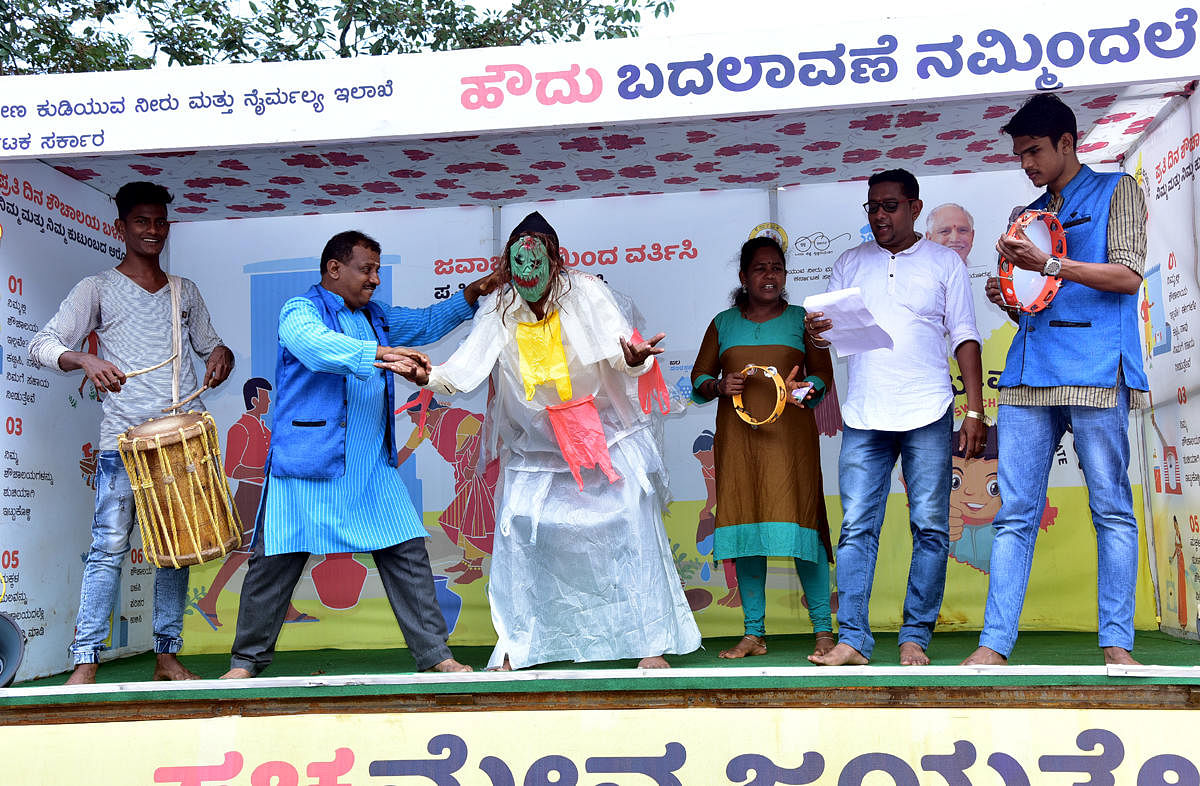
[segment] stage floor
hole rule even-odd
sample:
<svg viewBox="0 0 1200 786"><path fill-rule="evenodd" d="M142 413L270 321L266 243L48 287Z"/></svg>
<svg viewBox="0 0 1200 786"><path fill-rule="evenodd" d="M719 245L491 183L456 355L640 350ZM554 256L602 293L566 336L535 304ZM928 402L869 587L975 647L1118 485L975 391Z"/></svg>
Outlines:
<svg viewBox="0 0 1200 786"><path fill-rule="evenodd" d="M666 671L638 670L634 661L587 664L558 664L510 673L416 674L406 649L283 651L263 678L240 681L145 682L154 669L152 652L102 665L97 686L65 687L63 675L27 682L0 691L1 724L61 723L296 713L673 707L818 706L913 707L939 706L1200 709L1200 645L1154 632L1138 633L1134 654L1145 666L1104 667L1092 633L1040 632L1023 634L1011 666L964 668L956 665L975 648L975 633L938 633L933 640L931 667L899 667L894 633L878 637L875 663L859 667L819 668L805 662L812 636L780 636L768 638L768 655L736 661L717 659L716 654L737 639L707 639L701 652L670 658L674 668ZM183 655L184 664L205 678L217 677L227 669L227 655ZM458 647L455 656L480 670L486 664L490 648Z"/></svg>

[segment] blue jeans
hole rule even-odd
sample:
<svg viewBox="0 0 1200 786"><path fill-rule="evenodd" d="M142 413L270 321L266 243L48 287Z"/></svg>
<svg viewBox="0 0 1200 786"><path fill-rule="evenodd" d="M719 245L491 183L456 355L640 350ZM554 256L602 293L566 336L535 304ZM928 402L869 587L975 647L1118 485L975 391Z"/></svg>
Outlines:
<svg viewBox="0 0 1200 786"><path fill-rule="evenodd" d="M1108 409L1073 406L1040 407L1003 405L998 408L998 475L1002 506L993 523L996 535L992 548L988 596L980 644L1008 657L1015 643L1046 496L1051 462L1066 428L1070 428L1087 487L1098 552L1099 646L1115 646L1132 651L1135 596L1139 543L1128 472L1130 454L1127 434L1129 408L1128 391L1122 387L1117 406Z"/></svg>
<svg viewBox="0 0 1200 786"><path fill-rule="evenodd" d="M102 451L98 454L95 511L92 527L92 542L85 561L74 642L70 647L75 664L97 663L110 633L110 617L113 613L125 555L130 551L130 536L135 523L134 499L129 479L117 451ZM177 653L182 647L183 612L187 594L189 570L185 567L180 569L155 569L153 627L156 653Z"/></svg>
<svg viewBox="0 0 1200 786"><path fill-rule="evenodd" d="M913 547L899 643L914 642L926 650L942 603L949 546L949 503L951 476L952 409L943 416L925 427L900 432L844 428L839 463L839 483L844 514L837 550L837 566L839 639L870 659L874 646L868 616L880 534L890 487L891 473L899 456L906 485Z"/></svg>

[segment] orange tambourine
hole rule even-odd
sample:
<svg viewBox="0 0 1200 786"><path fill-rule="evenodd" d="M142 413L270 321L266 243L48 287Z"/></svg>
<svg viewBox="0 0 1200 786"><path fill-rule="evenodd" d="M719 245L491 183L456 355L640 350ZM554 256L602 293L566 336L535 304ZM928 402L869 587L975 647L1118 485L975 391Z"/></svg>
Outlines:
<svg viewBox="0 0 1200 786"><path fill-rule="evenodd" d="M1061 278L1018 268L1001 256L998 265L998 276L1003 300L1010 307L1017 308L1026 313L1035 313L1047 307L1055 297L1062 283ZM1066 255L1066 239L1063 227L1055 214L1047 211L1034 210L1026 212L1019 216L1006 233L1006 237L1015 237L1022 232L1035 246L1060 259Z"/></svg>

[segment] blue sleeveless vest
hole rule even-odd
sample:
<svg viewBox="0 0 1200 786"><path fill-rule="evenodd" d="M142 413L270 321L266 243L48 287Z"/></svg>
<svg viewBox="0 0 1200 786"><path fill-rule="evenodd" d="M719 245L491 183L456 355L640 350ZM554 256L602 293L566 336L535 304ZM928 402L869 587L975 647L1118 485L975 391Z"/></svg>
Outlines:
<svg viewBox="0 0 1200 786"><path fill-rule="evenodd" d="M276 405L268 466L271 474L282 477L323 478L339 477L345 474L347 399L347 379L344 375L310 371L280 343L278 350L275 387ZM317 283L302 296L313 302L326 328L342 332L336 316L342 305L339 298ZM394 391L393 374L385 373L385 416L389 463L396 467L397 456L393 426ZM370 300L366 308L369 320L380 345L389 345L386 313L382 307Z"/></svg>
<svg viewBox="0 0 1200 786"><path fill-rule="evenodd" d="M1100 291L1076 282L1065 281L1049 307L1035 314L1021 314L1018 332L1011 343L999 387L1031 386L1036 387L1077 386L1113 388L1121 371L1127 387L1147 391L1148 385L1143 368L1137 313L1137 295ZM1097 173L1085 165L1063 190L1064 202L1057 215L1066 232L1066 256L1075 261L1107 264L1107 232L1111 197L1123 173ZM1029 209L1045 209L1050 197L1049 191L1030 205Z"/></svg>

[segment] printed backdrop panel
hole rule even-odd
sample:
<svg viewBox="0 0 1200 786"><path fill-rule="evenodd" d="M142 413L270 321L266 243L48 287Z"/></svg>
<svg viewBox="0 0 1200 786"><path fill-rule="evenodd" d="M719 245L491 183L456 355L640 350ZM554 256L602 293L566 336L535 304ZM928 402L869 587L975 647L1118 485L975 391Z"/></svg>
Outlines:
<svg viewBox="0 0 1200 786"><path fill-rule="evenodd" d="M177 225L172 238L173 271L194 278L208 297L215 324L234 348L240 363L232 379L207 401L224 431L248 414L257 379L273 380L273 325L279 303L316 281L317 253L333 232L355 226L380 239L389 286L378 297L415 308L436 302L492 268L509 230L531 209L539 209L556 228L572 268L596 274L633 301L647 335L665 331L664 376L672 392L671 413L661 422L674 502L665 522L681 578L705 636L741 633L742 613L733 573L713 563L711 533L704 528L718 502L706 468L711 462L715 407L688 402L689 373L703 332L737 285L737 251L748 236L768 231L787 238L791 302L825 288L829 267L838 254L870 236L863 211L864 182L790 188L779 192L774 223L769 191L749 190L512 205L501 210L455 209L197 223ZM438 598L452 633L452 644L488 644L494 641L485 591L494 525L495 467L478 465L487 393L480 389L469 396L414 405L396 419L403 475L425 518ZM1088 629L1095 625L1094 543L1081 473L1068 439L1052 474L1047 526L1040 543L1025 620L1030 628ZM402 641L368 555L331 555L315 558L302 580L288 619L281 648L399 646ZM984 344L988 411L995 414L995 382L1013 331L1000 312L984 300L983 281L992 269L994 240L1006 227L1011 209L1036 195L1021 173L928 177L922 185L926 208L917 229L935 232L938 218L962 221L952 208L939 209L932 225L926 221L938 206L953 202L974 218L974 231L952 233L970 269ZM979 627L986 590L991 523L998 505L993 484L994 458L959 463L964 481L952 500L952 548L943 627ZM232 636L244 557L193 569L192 603L185 628L192 651L227 651ZM897 470L885 526L871 619L879 629L897 628L910 549L902 482ZM775 634L810 630L795 571L781 560L771 565L768 582L770 630ZM841 424L835 397L818 414L828 509L835 528L841 512L836 483ZM427 350L436 362L446 359L469 328L463 326ZM1139 597L1138 626L1154 627L1148 580ZM401 404L417 392L406 383L399 386ZM837 364L837 383L845 386L844 363ZM214 265L236 248L233 264Z"/></svg>
<svg viewBox="0 0 1200 786"><path fill-rule="evenodd" d="M932 240L954 248L969 268L977 325L983 339L984 399L986 414L996 417L997 383L1016 326L984 296L986 279L995 272L995 240L1008 229L1012 212L1033 200L1039 193L1018 168L1006 173L962 174L920 180L923 207L915 228ZM1069 434L1061 443L1051 471L1048 498L1023 617L1023 627L1049 629L1094 629L1096 616L1095 577L1095 543L1082 473ZM955 456L951 498L950 555L940 627L980 627L986 597L994 519L999 509L995 428L989 429L989 451L971 461ZM844 251L872 237L861 204L866 201L866 182L854 182L787 189L780 194L780 223L787 234L791 300L800 303L805 295L825 290L833 261ZM898 626L911 551L902 473L898 462L882 534L871 609L872 626L893 629ZM822 419L819 407L818 420L836 424L838 437L823 429L822 460L832 527L840 521L836 485L841 416ZM1145 570L1140 577L1136 624L1142 628L1154 626L1149 577ZM957 364L950 362L956 392L956 424L960 424L967 405ZM843 390L846 383L846 361L835 362L836 384ZM1130 475L1136 490L1142 479L1136 459Z"/></svg>
<svg viewBox="0 0 1200 786"><path fill-rule="evenodd" d="M1125 162L1142 184L1149 210L1147 259L1140 306L1145 364L1151 387L1152 407L1144 415L1142 428L1149 524L1155 558L1153 563L1162 629L1196 639L1200 614L1200 434L1190 431L1192 424L1199 426L1191 398L1200 389L1200 365L1196 361L1196 339L1200 326L1195 225L1197 190L1194 171L1200 166L1197 101L1181 103Z"/></svg>
<svg viewBox="0 0 1200 786"><path fill-rule="evenodd" d="M80 370L69 374L34 365L28 357L28 343L77 281L114 264L123 254L124 245L114 237L115 205L102 195L41 163L7 163L0 167L0 281L5 288L0 361L3 377L3 499L0 510L0 610L16 620L28 642L17 680L58 672L69 666L68 645L72 642L84 558L89 548L97 461L101 397ZM151 647L152 568L144 560L136 534L134 549L122 566L109 655L127 654ZM94 333L78 349L97 352Z"/></svg>
<svg viewBox="0 0 1200 786"><path fill-rule="evenodd" d="M238 424L257 418L269 428L273 411L255 414L256 399L274 382L278 315L281 304L319 281L319 257L330 236L354 228L376 239L382 246L381 285L375 297L385 303L422 307L446 298L490 269L492 210L485 208L446 208L437 210L365 213L179 224L172 235L172 271L195 280L210 305L214 326L235 352L237 365L227 384L205 398L224 436L238 431ZM337 554L314 557L298 587L280 645L293 648L398 646L403 644L370 555ZM235 554L225 561L194 568L185 625L189 650L226 652L231 644L246 554ZM424 450L402 463L400 470L417 509L441 512L454 499L457 467L451 473L436 452ZM451 575L438 575L437 588L451 631L455 628L465 600L446 587ZM492 635L480 582L468 605L474 609L472 628L480 639ZM436 567L451 563L452 544L439 537L429 544ZM461 327L439 343L424 349L436 357L445 356L467 330ZM242 452L240 437L234 452L247 457L242 466L264 465L266 444ZM464 397L463 407L483 412L483 392ZM403 415L397 423L398 441L402 447L413 427ZM451 275L439 276L434 271L450 259ZM227 455L227 472L239 464L239 458ZM403 401L413 390L404 384L398 397ZM262 491L251 484L246 492L257 497ZM460 432L480 422L460 423ZM436 531L436 512L427 517ZM430 413L430 425L443 416ZM231 481L237 496L241 482Z"/></svg>

